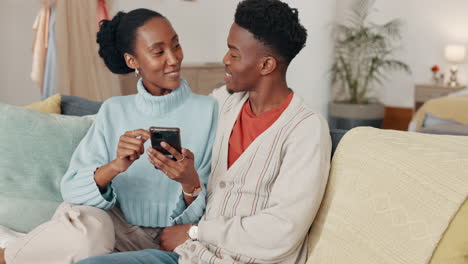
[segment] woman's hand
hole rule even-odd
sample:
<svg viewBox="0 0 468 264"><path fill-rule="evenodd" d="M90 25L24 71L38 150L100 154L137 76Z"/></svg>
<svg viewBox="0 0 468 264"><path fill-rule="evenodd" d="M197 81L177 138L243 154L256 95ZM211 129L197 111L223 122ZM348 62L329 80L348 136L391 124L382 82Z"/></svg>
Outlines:
<svg viewBox="0 0 468 264"><path fill-rule="evenodd" d="M194 154L190 150L186 149L182 149L182 154L165 142L164 141L160 145L175 157L176 161L171 159L165 155L151 147L147 149L148 153L148 158L151 163L157 168L164 172L169 178L182 184L183 191L188 193L192 193L196 188L201 186L199 176L194 166Z"/></svg>
<svg viewBox="0 0 468 264"><path fill-rule="evenodd" d="M136 129L138 130L127 131L120 137L118 145L116 159L111 162L115 170L119 173L121 173L127 170L133 162L137 160L144 152L144 143L150 138L150 134L148 130L140 129Z"/></svg>
<svg viewBox="0 0 468 264"><path fill-rule="evenodd" d="M94 178L96 183L99 187L101 191L119 174L127 170L133 162L139 158L144 152L144 144L150 137L149 131L141 129L136 129L138 130L128 131L121 136L119 140L117 151L116 159L105 165L97 169L94 174Z"/></svg>

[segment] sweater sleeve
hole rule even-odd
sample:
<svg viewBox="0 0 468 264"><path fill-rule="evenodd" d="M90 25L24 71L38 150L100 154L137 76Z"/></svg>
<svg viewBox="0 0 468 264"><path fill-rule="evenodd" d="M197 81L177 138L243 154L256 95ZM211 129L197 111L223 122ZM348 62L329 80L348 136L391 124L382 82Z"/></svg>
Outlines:
<svg viewBox="0 0 468 264"><path fill-rule="evenodd" d="M207 193L206 188L209 176L211 172L211 164L212 148L216 131L218 112L217 103L214 103L211 114L211 125L210 125L207 140L200 165L196 168L202 185L202 191L192 203L187 208L181 188L179 198L173 211L170 217L171 224L176 225L192 223L197 223L203 214L206 207L206 195Z"/></svg>
<svg viewBox="0 0 468 264"><path fill-rule="evenodd" d="M303 244L305 238L322 200L328 177L330 162L331 143L327 123L320 116L311 116L297 125L288 137L283 145L281 166L270 195L267 207L255 215L248 216L237 216L230 218L220 216L210 219L202 219L199 223L199 240L242 256L254 258L256 263L280 263L299 247ZM210 254L203 254L198 257L202 259Z"/></svg>
<svg viewBox="0 0 468 264"><path fill-rule="evenodd" d="M115 205L116 199L116 194L111 184L107 185L105 192L101 193L94 179L94 172L100 167L110 162L108 154L108 147L107 147L103 130L103 123L106 104L104 103L99 112L94 123L90 128L87 133L78 146L72 156L69 167L61 182L61 190L62 196L65 202L69 202L75 204L93 206L105 210L110 209Z"/></svg>

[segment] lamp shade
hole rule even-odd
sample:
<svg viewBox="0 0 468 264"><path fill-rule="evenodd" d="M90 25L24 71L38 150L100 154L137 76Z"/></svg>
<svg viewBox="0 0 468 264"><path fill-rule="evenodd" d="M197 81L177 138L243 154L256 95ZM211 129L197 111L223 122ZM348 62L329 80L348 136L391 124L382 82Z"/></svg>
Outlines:
<svg viewBox="0 0 468 264"><path fill-rule="evenodd" d="M455 63L461 63L465 60L466 52L466 47L462 45L447 45L445 48L445 57L448 62Z"/></svg>

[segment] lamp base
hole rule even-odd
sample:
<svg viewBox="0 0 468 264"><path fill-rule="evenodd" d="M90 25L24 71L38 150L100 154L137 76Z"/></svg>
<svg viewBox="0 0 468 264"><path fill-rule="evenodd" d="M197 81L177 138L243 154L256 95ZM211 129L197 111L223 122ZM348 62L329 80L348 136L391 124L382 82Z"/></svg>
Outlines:
<svg viewBox="0 0 468 264"><path fill-rule="evenodd" d="M457 76L458 68L455 66L453 66L450 70L450 78L448 83L446 84L451 87L456 87L460 86L459 81L458 83Z"/></svg>

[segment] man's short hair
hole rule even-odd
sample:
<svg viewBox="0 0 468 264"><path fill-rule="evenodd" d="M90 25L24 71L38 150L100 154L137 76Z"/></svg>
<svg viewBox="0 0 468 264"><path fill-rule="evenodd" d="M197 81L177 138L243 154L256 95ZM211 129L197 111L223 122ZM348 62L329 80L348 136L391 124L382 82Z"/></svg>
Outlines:
<svg viewBox="0 0 468 264"><path fill-rule="evenodd" d="M235 15L235 23L253 34L255 38L270 48L285 60L288 65L294 57L300 52L305 45L307 37L307 31L300 23L298 16L298 10L294 8L289 7L289 5L278 0L244 0L238 4Z"/></svg>

